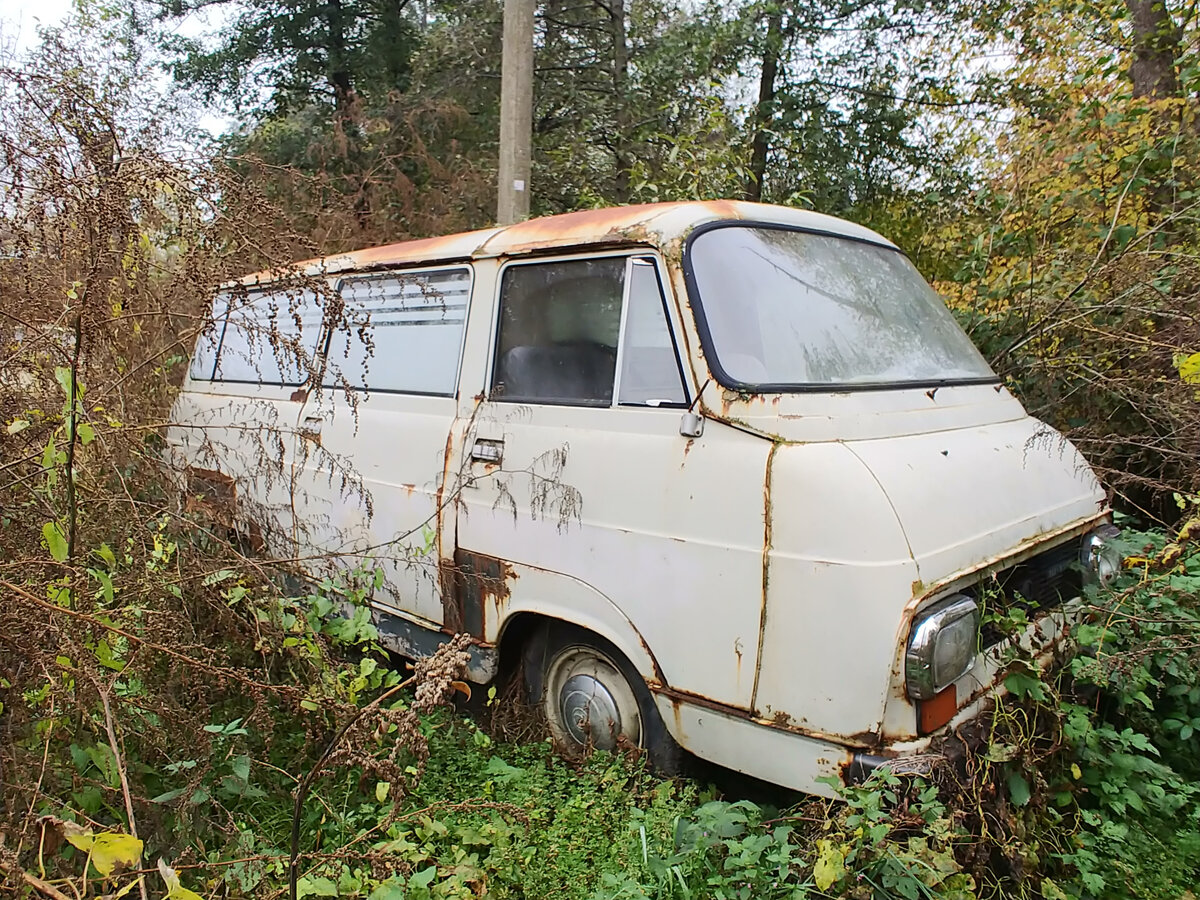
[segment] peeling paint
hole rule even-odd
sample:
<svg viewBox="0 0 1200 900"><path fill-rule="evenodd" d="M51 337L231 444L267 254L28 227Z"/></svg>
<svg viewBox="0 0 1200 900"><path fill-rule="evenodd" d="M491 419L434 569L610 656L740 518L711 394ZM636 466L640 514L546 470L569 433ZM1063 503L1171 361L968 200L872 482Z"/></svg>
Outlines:
<svg viewBox="0 0 1200 900"><path fill-rule="evenodd" d="M753 205L735 201L718 200L680 203L662 203L595 209L527 220L512 225L436 237L415 239L302 261L281 269L253 273L232 283L252 286L297 274L316 277L335 275L342 272L469 261L475 259L522 255L544 250L577 246L599 247L638 244L659 247L677 257L681 256L681 241L677 234L663 234L654 227L657 222L685 212L689 227L704 221L745 218L752 214ZM678 265L678 258L671 258L672 265Z"/></svg>
<svg viewBox="0 0 1200 900"><path fill-rule="evenodd" d="M500 622L511 595L511 585L519 576L508 562L457 548L452 559L443 558L439 564L439 575L441 583L445 630L453 633L464 632L480 638L485 635L489 621Z"/></svg>
<svg viewBox="0 0 1200 900"><path fill-rule="evenodd" d="M766 634L766 622L768 611L770 556L772 545L772 522L773 514L771 498L772 468L780 444L776 442L772 446L767 456L765 469L763 495L764 509L763 516L764 530L762 556L762 570L758 642L754 680L751 697L751 709L756 707L763 655L763 647Z"/></svg>
<svg viewBox="0 0 1200 900"><path fill-rule="evenodd" d="M845 735L832 734L807 727L797 722L784 713L776 713L774 719L754 715L746 710L728 705L694 693L659 686L648 682L650 689L670 702L677 715L683 706L690 705L766 727L836 744L854 747L858 749L869 749L878 747L880 736L873 732Z"/></svg>

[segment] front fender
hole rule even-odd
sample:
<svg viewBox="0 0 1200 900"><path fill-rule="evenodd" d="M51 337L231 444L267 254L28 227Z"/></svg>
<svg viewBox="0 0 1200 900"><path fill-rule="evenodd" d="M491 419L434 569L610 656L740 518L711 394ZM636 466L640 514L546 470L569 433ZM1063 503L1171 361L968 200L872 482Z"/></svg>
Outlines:
<svg viewBox="0 0 1200 900"><path fill-rule="evenodd" d="M564 574L526 565L505 563L507 592L490 594L487 599L490 609L484 609L483 631L485 640L499 644L507 627L520 615L532 614L574 624L607 640L621 652L648 684L660 687L663 683L662 673L647 643L629 619L608 597L583 581Z"/></svg>

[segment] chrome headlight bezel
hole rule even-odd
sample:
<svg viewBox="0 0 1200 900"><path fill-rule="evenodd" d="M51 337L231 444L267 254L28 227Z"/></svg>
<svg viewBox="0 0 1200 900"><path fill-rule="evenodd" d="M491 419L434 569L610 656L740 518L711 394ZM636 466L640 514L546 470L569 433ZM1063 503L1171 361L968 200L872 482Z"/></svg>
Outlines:
<svg viewBox="0 0 1200 900"><path fill-rule="evenodd" d="M975 599L964 594L955 594L941 600L922 611L912 624L905 659L906 687L910 698L918 700L928 700L958 680L972 668L978 654L980 621L980 609ZM947 641L953 641L955 646L945 647Z"/></svg>
<svg viewBox="0 0 1200 900"><path fill-rule="evenodd" d="M1079 559L1083 574L1084 584L1103 587L1111 583L1121 571L1123 559L1120 549L1114 544L1114 540L1120 536L1120 530L1112 524L1104 524L1088 533L1081 541Z"/></svg>

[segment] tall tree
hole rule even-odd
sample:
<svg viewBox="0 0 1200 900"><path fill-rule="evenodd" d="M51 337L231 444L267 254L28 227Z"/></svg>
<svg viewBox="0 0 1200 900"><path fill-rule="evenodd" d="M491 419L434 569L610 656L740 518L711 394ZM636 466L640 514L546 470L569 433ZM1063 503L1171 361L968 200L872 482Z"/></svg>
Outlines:
<svg viewBox="0 0 1200 900"><path fill-rule="evenodd" d="M745 192L746 200L761 201L769 151L769 131L775 111L776 80L783 46L783 13L779 4L770 4L765 12L766 25L757 101L752 115L753 129L749 175Z"/></svg>
<svg viewBox="0 0 1200 900"><path fill-rule="evenodd" d="M1130 73L1134 96L1158 99L1178 97L1180 89L1177 68L1181 47L1181 32L1164 0L1125 0L1130 19L1132 35L1132 55Z"/></svg>
<svg viewBox="0 0 1200 900"><path fill-rule="evenodd" d="M287 114L314 103L331 107L336 120L344 126L352 122L361 93L380 98L407 87L412 53L417 43L417 26L407 0L236 0L147 0L162 17L177 18L197 7L228 3L233 15L213 47L196 40L176 42L176 77L185 84L199 87L209 99L223 98L242 114Z"/></svg>

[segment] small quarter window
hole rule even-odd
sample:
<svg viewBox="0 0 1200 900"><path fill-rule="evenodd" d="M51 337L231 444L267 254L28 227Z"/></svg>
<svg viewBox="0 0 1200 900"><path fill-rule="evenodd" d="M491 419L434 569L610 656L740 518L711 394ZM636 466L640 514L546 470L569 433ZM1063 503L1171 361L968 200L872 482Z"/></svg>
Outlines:
<svg viewBox="0 0 1200 900"><path fill-rule="evenodd" d="M500 298L500 318L491 396L499 401L609 407L612 403L627 258L621 256L509 266L504 272Z"/></svg>
<svg viewBox="0 0 1200 900"><path fill-rule="evenodd" d="M340 386L381 391L450 396L456 391L472 274L466 268L428 272L398 273L380 277L351 278L341 282L340 293L345 304L344 319L333 331L327 356L326 387Z"/></svg>
<svg viewBox="0 0 1200 900"><path fill-rule="evenodd" d="M624 338L621 353L620 403L625 405L674 406L687 406L686 394L678 359L666 317L665 302L655 265L651 259L630 259L628 299Z"/></svg>
<svg viewBox="0 0 1200 900"><path fill-rule="evenodd" d="M219 294L213 300L211 317L206 323L198 338L189 369L190 376L193 380L212 381L217 357L227 318L230 299L229 294Z"/></svg>

